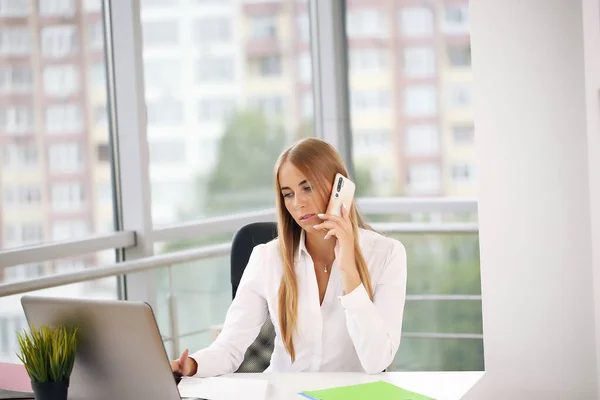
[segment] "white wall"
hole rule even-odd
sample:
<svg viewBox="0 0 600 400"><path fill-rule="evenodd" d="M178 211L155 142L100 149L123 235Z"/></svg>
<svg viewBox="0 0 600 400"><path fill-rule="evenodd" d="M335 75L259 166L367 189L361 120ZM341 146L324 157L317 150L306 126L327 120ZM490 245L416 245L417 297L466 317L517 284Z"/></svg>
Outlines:
<svg viewBox="0 0 600 400"><path fill-rule="evenodd" d="M471 2L471 34L473 57L476 144L479 174L479 209L484 342L486 375L466 398L471 399L539 398L556 399L594 399L597 395L595 314L591 220L590 179L596 181L594 199L598 203L598 168L590 174L588 156L598 152L598 138L589 146L586 122L586 94L581 2L573 0L524 0L518 1L476 0ZM598 12L593 17L598 24Z"/></svg>

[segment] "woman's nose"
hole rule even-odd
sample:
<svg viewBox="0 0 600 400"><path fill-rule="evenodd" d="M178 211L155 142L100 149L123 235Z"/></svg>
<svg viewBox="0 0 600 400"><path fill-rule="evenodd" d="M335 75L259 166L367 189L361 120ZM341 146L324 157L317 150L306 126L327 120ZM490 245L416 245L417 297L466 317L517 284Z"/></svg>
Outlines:
<svg viewBox="0 0 600 400"><path fill-rule="evenodd" d="M297 209L303 208L305 204L305 200L303 195L301 194L297 194L294 198L294 207Z"/></svg>

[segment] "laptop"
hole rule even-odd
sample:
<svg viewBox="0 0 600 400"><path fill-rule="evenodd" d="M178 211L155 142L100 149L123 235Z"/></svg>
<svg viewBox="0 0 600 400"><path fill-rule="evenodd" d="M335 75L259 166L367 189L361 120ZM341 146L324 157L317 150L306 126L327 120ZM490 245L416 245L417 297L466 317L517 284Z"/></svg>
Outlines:
<svg viewBox="0 0 600 400"><path fill-rule="evenodd" d="M113 399L136 400L181 400L180 396L152 309L147 303L130 301L53 298L26 295L22 297L21 302L29 325L37 327L43 324L54 326L61 324L79 327L77 351L69 388L69 400L100 400Z"/></svg>

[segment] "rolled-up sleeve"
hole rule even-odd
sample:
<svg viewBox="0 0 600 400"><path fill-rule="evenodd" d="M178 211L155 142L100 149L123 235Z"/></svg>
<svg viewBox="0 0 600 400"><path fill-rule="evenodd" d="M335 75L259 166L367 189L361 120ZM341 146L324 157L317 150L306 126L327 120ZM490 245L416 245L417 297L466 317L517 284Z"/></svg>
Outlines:
<svg viewBox="0 0 600 400"><path fill-rule="evenodd" d="M242 362L246 350L256 338L267 317L267 304L264 293L264 283L261 272L261 265L265 262L263 254L265 245L259 245L254 248L244 272L234 299L227 312L222 330L215 341L210 346L191 355L198 365L196 377L209 377L234 372Z"/></svg>
<svg viewBox="0 0 600 400"><path fill-rule="evenodd" d="M345 312L347 328L362 366L367 373L380 373L392 363L400 344L404 306L406 295L407 268L406 253L403 245L399 241L394 241L381 274L374 289L374 299L371 301L365 288L362 284L346 295L339 297Z"/></svg>

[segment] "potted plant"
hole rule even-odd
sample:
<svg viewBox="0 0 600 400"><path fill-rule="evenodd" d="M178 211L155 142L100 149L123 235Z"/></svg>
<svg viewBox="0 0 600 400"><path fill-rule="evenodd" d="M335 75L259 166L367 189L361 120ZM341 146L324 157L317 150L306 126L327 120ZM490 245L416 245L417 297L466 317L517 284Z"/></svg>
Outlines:
<svg viewBox="0 0 600 400"><path fill-rule="evenodd" d="M24 331L17 334L21 354L16 354L23 363L31 381L36 400L66 400L67 396L70 376L73 368L76 351L77 328L68 328L64 325L52 327L44 325L37 329L32 326L29 333Z"/></svg>

